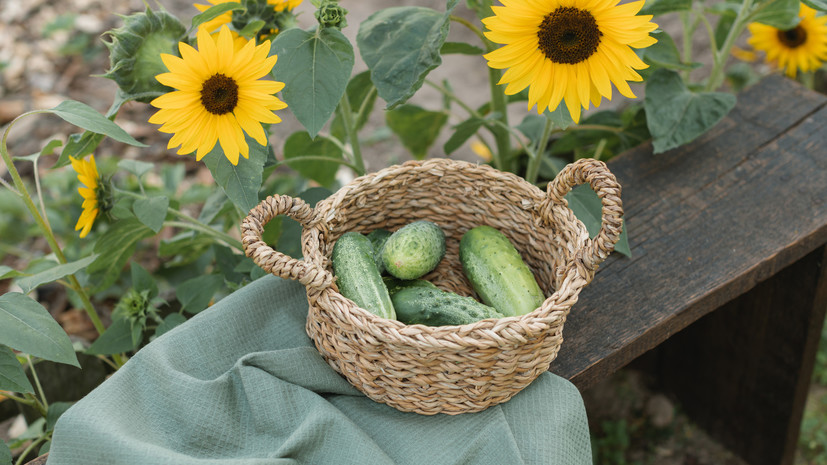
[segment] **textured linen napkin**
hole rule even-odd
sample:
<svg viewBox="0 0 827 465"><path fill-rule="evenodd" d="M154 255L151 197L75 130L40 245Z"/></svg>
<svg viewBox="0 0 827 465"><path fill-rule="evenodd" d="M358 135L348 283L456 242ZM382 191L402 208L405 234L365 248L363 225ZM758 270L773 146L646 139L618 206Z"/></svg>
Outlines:
<svg viewBox="0 0 827 465"><path fill-rule="evenodd" d="M143 348L120 370L71 408L58 420L47 465L85 465L150 464L154 465L387 464L537 464L592 465L587 417L579 391L566 380L547 372L506 403L479 412L453 416L404 413L365 397L325 363L303 329L308 308L303 286L268 275L239 290Z"/></svg>

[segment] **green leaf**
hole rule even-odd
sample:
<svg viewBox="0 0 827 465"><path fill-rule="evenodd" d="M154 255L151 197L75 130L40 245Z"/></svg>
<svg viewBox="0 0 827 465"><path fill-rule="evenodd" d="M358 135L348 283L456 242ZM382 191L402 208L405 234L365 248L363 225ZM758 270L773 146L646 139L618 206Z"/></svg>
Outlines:
<svg viewBox="0 0 827 465"><path fill-rule="evenodd" d="M248 39L254 37L259 31L266 23L262 20L257 20L253 21L244 26L244 27L239 33L240 36L248 38Z"/></svg>
<svg viewBox="0 0 827 465"><path fill-rule="evenodd" d="M48 360L80 367L69 337L62 328L42 305L34 300L22 294L15 292L10 292L0 296L0 340L5 345L13 349Z"/></svg>
<svg viewBox="0 0 827 465"><path fill-rule="evenodd" d="M713 92L692 92L687 88L679 74L671 70L659 69L652 74L646 84L646 92L644 103L649 131L653 137L654 153L660 153L690 142L718 123L735 106L736 98L733 94Z"/></svg>
<svg viewBox="0 0 827 465"><path fill-rule="evenodd" d="M151 299L157 296L159 292L157 284L153 276L144 268L139 263L132 262L130 265L132 288L139 292L148 291L148 298Z"/></svg>
<svg viewBox="0 0 827 465"><path fill-rule="evenodd" d="M91 107L83 103L71 100L67 100L62 102L57 106L47 111L60 117L66 121L79 127L86 130L105 135L120 142L140 147L146 147L148 146L137 141L116 124L112 121L102 115Z"/></svg>
<svg viewBox="0 0 827 465"><path fill-rule="evenodd" d="M685 64L682 60L680 54L674 41L668 33L661 31L651 33L651 36L657 39L656 43L646 48L641 50L642 59L653 68L664 68L682 70L692 70L702 65L698 63Z"/></svg>
<svg viewBox="0 0 827 465"><path fill-rule="evenodd" d="M647 2L645 6L641 10L639 14L642 15L653 15L657 16L665 13L690 10L692 6L692 0L656 0L652 2Z"/></svg>
<svg viewBox="0 0 827 465"><path fill-rule="evenodd" d="M80 159L92 153L99 145L102 141L105 135L89 131L82 132L84 133L70 135L68 140L61 153L58 160L55 165L56 168L68 165L70 162L70 156L76 159Z"/></svg>
<svg viewBox="0 0 827 465"><path fill-rule="evenodd" d="M347 86L346 91L352 111L356 114L363 105L366 109L355 122L355 130L357 131L361 129L367 121L374 106L377 96L377 92L372 92L375 88L370 78L370 71L363 71L350 79ZM340 140L346 140L346 133L340 113L336 112L333 119L330 130L331 135Z"/></svg>
<svg viewBox="0 0 827 465"><path fill-rule="evenodd" d="M0 345L0 390L22 393L34 393L34 389L28 379L23 367L12 350L4 345Z"/></svg>
<svg viewBox="0 0 827 465"><path fill-rule="evenodd" d="M361 23L357 36L357 42L362 58L371 71L371 77L377 88L378 93L387 103L387 108L391 109L407 101L422 85L428 73L441 64L440 50L444 43L448 34L450 22L449 17L459 1L449 0L446 12L442 13L429 8L412 6L386 8L373 14Z"/></svg>
<svg viewBox="0 0 827 465"><path fill-rule="evenodd" d="M49 403L46 419L46 431L53 431L58 420L74 403L72 402L67 402L60 401Z"/></svg>
<svg viewBox="0 0 827 465"><path fill-rule="evenodd" d="M456 150L478 131L479 128L485 124L486 120L473 117L462 122L454 127L454 132L442 147L446 155L449 155Z"/></svg>
<svg viewBox="0 0 827 465"><path fill-rule="evenodd" d="M821 12L827 12L827 1L821 0L800 0L809 7Z"/></svg>
<svg viewBox="0 0 827 465"><path fill-rule="evenodd" d="M116 222L107 233L98 239L93 250L99 255L89 266L87 270L88 274L100 275L103 279L98 288L103 289L114 283L121 273L122 268L133 254L137 244L140 240L150 237L155 234L152 230L144 225L136 218L129 218Z"/></svg>
<svg viewBox="0 0 827 465"><path fill-rule="evenodd" d="M11 451L6 443L2 440L0 440L0 465L12 465L12 459L13 459Z"/></svg>
<svg viewBox="0 0 827 465"><path fill-rule="evenodd" d="M151 197L137 199L133 204L133 211L138 219L145 225L157 233L161 230L165 218L166 218L169 205L169 199L165 196L155 196Z"/></svg>
<svg viewBox="0 0 827 465"><path fill-rule="evenodd" d="M210 7L206 10L192 18L192 23L191 27L194 29L204 23L216 18L229 11L244 9L239 2L228 2L215 5Z"/></svg>
<svg viewBox="0 0 827 465"><path fill-rule="evenodd" d="M297 132L289 136L284 145L284 160L286 164L307 178L316 181L322 186L331 187L335 179L335 175L340 165L339 161L343 160L342 150L335 142L323 136L319 136L314 140L305 132ZM302 157L320 157L320 159L290 162L291 159L301 158ZM331 161L324 160L329 158Z"/></svg>
<svg viewBox="0 0 827 465"><path fill-rule="evenodd" d="M53 139L44 146L40 151L30 155L26 156L18 157L14 157L14 160L22 160L34 162L39 158L43 156L47 156L53 153L56 148L62 146L62 141L55 139Z"/></svg>
<svg viewBox="0 0 827 465"><path fill-rule="evenodd" d="M566 197L569 206L576 216L586 227L589 232L590 237L594 238L599 233L602 219L602 204L600 199L589 185L580 185L572 190ZM631 257L631 251L628 242L628 237L624 223L620 238L615 246L615 250L623 255Z"/></svg>
<svg viewBox="0 0 827 465"><path fill-rule="evenodd" d="M219 143L202 160L211 172L217 184L222 188L229 199L240 209L245 212L249 211L259 203L259 191L261 187L263 169L268 153L266 147L259 145L253 138L247 137L249 148L249 159L240 158L237 165L233 165L224 155Z"/></svg>
<svg viewBox="0 0 827 465"><path fill-rule="evenodd" d="M118 167L128 172L133 174L137 177L140 178L154 167L154 164L130 159L123 159L118 162Z"/></svg>
<svg viewBox="0 0 827 465"><path fill-rule="evenodd" d="M140 343L141 336L139 333L136 339L135 331L140 332L141 326L133 326L128 318L120 318L113 321L111 325L105 330L85 352L86 354L95 355L106 355L117 354L131 351L137 347Z"/></svg>
<svg viewBox="0 0 827 465"><path fill-rule="evenodd" d="M554 128L559 129L565 129L574 124L574 121L571 116L566 105L561 104L553 111L549 112L548 110L544 111L543 116L550 120Z"/></svg>
<svg viewBox="0 0 827 465"><path fill-rule="evenodd" d="M55 266L46 270L21 279L16 283L20 286L22 294L27 294L39 286L62 278L68 275L73 274L85 268L97 258L97 255L92 255L82 259L72 262Z"/></svg>
<svg viewBox="0 0 827 465"><path fill-rule="evenodd" d="M426 157L428 149L435 141L441 129L447 121L448 117L447 113L429 111L413 104L404 104L386 113L386 120L390 128L400 139L405 147L412 153L415 158L420 160Z"/></svg>
<svg viewBox="0 0 827 465"><path fill-rule="evenodd" d="M289 108L298 120L307 130L311 137L315 137L334 112L344 94L355 60L353 48L347 38L336 28L324 28L308 31L297 28L293 28L280 33L273 42L270 53L278 55L278 60L272 71L275 80L286 83L282 95Z"/></svg>
<svg viewBox="0 0 827 465"><path fill-rule="evenodd" d="M786 30L794 28L800 20L798 16L800 5L799 0L765 0L757 3L756 7L751 16L752 22L756 22L768 25L782 30Z"/></svg>
<svg viewBox="0 0 827 465"><path fill-rule="evenodd" d="M178 313L173 313L164 318L161 324L158 325L154 334L154 337L158 337L187 321L186 317Z"/></svg>
<svg viewBox="0 0 827 465"><path fill-rule="evenodd" d="M474 46L470 44L462 42L445 42L442 46L440 50L440 55L453 54L476 55L481 55L485 53L485 50L479 47Z"/></svg>
<svg viewBox="0 0 827 465"><path fill-rule="evenodd" d="M17 278L15 277L25 276L25 274L18 271L8 266L4 265L0 265L0 280L4 279Z"/></svg>
<svg viewBox="0 0 827 465"><path fill-rule="evenodd" d="M215 293L219 289L224 287L224 278L216 274L211 274L194 278L181 283L176 290L176 295L184 311L193 314L198 313L207 308Z"/></svg>
<svg viewBox="0 0 827 465"><path fill-rule="evenodd" d="M224 208L228 201L226 194L219 190L216 190L209 196L203 205L199 214L198 221L209 225Z"/></svg>

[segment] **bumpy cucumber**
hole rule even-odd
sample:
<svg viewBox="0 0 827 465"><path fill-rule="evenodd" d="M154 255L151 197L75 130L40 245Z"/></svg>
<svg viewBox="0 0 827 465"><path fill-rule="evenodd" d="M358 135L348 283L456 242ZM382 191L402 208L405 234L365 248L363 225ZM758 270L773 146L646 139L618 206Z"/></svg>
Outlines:
<svg viewBox="0 0 827 465"><path fill-rule="evenodd" d="M459 254L464 273L483 302L493 307L506 316L527 314L539 307L545 298L533 274L509 239L498 230L489 226L480 226L470 230L464 234L460 242Z"/></svg>
<svg viewBox="0 0 827 465"><path fill-rule="evenodd" d="M392 302L374 260L373 250L370 240L365 236L357 232L347 232L336 241L332 254L332 262L337 284L341 294L354 302L359 306L383 318L395 319L396 316Z"/></svg>
<svg viewBox="0 0 827 465"><path fill-rule="evenodd" d="M393 233L386 241L381 253L385 270L390 274L400 279L416 279L433 270L445 254L445 236L440 227L430 221L420 220L408 224Z"/></svg>
<svg viewBox="0 0 827 465"><path fill-rule="evenodd" d="M401 289L392 295L392 300L397 313L397 319L406 324L422 324L430 326L459 325L467 324L487 318L500 318L504 316L493 308L479 302L474 299L438 289L425 286L412 286Z"/></svg>
<svg viewBox="0 0 827 465"><path fill-rule="evenodd" d="M385 229L377 229L370 232L367 236L373 247L375 261L380 274L385 272L381 256L381 252L385 243L392 233Z"/></svg>
<svg viewBox="0 0 827 465"><path fill-rule="evenodd" d="M435 285L429 281L421 279L407 280L401 280L392 276L384 276L383 281L391 297L398 291L411 287L426 287L434 289L438 289Z"/></svg>

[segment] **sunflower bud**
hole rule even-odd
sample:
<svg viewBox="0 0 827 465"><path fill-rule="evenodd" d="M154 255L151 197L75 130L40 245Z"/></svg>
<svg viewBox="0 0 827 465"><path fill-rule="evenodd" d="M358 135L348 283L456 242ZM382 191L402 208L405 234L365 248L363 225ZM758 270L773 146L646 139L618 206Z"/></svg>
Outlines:
<svg viewBox="0 0 827 465"><path fill-rule="evenodd" d="M169 92L170 88L159 83L154 76L168 71L161 59L162 53L178 56L178 43L183 40L186 34L186 29L177 18L163 10L155 12L147 8L145 12L123 17L124 26L106 32L111 41L105 42L110 52L110 70L102 76L114 80L123 92L139 101L147 103L159 94Z"/></svg>
<svg viewBox="0 0 827 465"><path fill-rule="evenodd" d="M321 27L328 28L335 28L340 30L347 26L346 16L348 12L347 10L340 6L336 0L324 0L314 14Z"/></svg>

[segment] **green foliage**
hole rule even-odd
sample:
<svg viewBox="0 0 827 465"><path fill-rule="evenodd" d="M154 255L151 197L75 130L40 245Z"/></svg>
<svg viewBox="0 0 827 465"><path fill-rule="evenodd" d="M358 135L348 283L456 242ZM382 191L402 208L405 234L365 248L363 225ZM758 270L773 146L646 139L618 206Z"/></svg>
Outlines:
<svg viewBox="0 0 827 465"><path fill-rule="evenodd" d="M34 389L28 379L24 370L17 357L11 349L4 345L0 345L0 390L23 393L33 393Z"/></svg>
<svg viewBox="0 0 827 465"><path fill-rule="evenodd" d="M55 362L68 364L79 367L75 353L69 338L60 326L42 305L29 297L16 292L8 292L0 297L0 339L4 344L13 349L38 357Z"/></svg>
<svg viewBox="0 0 827 465"><path fill-rule="evenodd" d="M262 183L262 172L269 154L269 147L263 147L248 136L247 141L249 148L249 159L240 159L238 164L234 165L227 159L218 143L202 160L212 174L217 184L222 188L229 199L242 211L248 211L260 202L258 193Z"/></svg>
<svg viewBox="0 0 827 465"><path fill-rule="evenodd" d="M801 426L800 434L798 444L801 457L805 460L808 465L827 465L827 430L824 426L827 421L827 394L822 393L814 399L808 400L808 407L805 411Z"/></svg>
<svg viewBox="0 0 827 465"><path fill-rule="evenodd" d="M428 111L421 107L410 104L404 104L386 113L387 124L399 138L402 143L412 154L417 159L425 159L427 151L435 141L448 119L448 115L443 112Z"/></svg>
<svg viewBox="0 0 827 465"><path fill-rule="evenodd" d="M296 132L285 141L284 148L285 163L305 177L313 180L326 187L331 187L335 179L336 173L344 160L341 147L331 139L320 135L313 140L306 132Z"/></svg>

